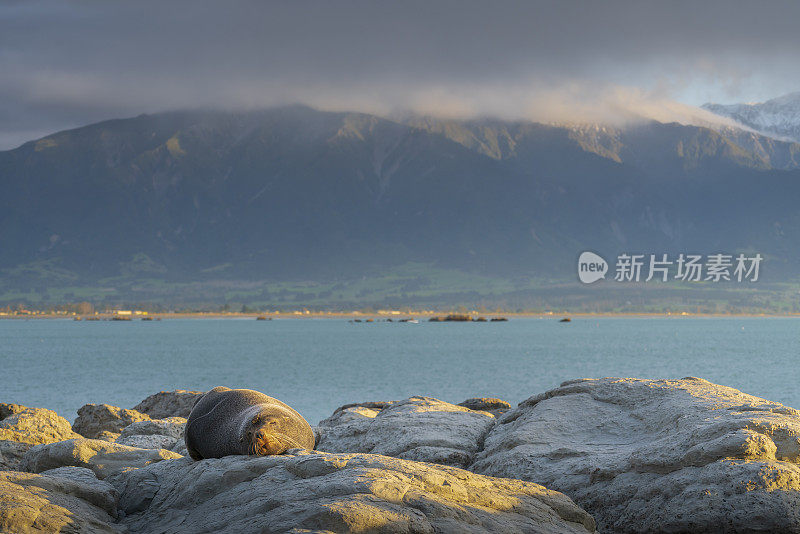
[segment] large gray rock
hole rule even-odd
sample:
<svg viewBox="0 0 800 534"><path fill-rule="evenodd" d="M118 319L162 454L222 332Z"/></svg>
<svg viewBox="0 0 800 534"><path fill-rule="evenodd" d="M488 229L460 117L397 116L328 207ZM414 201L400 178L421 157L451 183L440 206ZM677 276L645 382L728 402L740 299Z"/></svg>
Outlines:
<svg viewBox="0 0 800 534"><path fill-rule="evenodd" d="M188 418L192 408L199 397L203 395L203 392L182 390L176 390L172 391L164 391L151 395L134 407L135 410L148 415L154 419L165 419L171 417L177 417Z"/></svg>
<svg viewBox="0 0 800 534"><path fill-rule="evenodd" d="M31 408L16 404L0 403L0 470L19 470L24 453L34 445L38 444L55 442L80 436L73 432L68 421L51 410L36 408Z"/></svg>
<svg viewBox="0 0 800 534"><path fill-rule="evenodd" d="M118 432L103 431L95 438L90 439L99 439L105 441L114 442L122 435Z"/></svg>
<svg viewBox="0 0 800 534"><path fill-rule="evenodd" d="M317 427L320 437L317 450L329 452L358 452L379 454L413 460L437 463L462 467L467 466L481 448L484 436L495 422L494 416L487 412L473 410L428 397L412 397L406 400L389 403L367 403L360 405L348 405L335 411L331 417L321 422Z"/></svg>
<svg viewBox="0 0 800 534"><path fill-rule="evenodd" d="M69 466L85 467L92 470L98 478L103 479L133 469L140 468L153 463L165 460L183 458L178 454L164 449L142 449L105 441L81 438L49 444L35 446L25 454L22 464L22 468L27 471L38 473L60 467Z"/></svg>
<svg viewBox="0 0 800 534"><path fill-rule="evenodd" d="M38 474L4 471L0 473L0 532L16 533L31 532L115 533L124 532L124 527L113 524L116 513L116 492L110 485L100 482L89 473L52 472L52 474Z"/></svg>
<svg viewBox="0 0 800 534"><path fill-rule="evenodd" d="M534 481L569 495L596 518L600 532L800 532L800 416L796 410L696 378L677 380L644 380L621 378L566 381L561 387L533 397L501 417L485 439L485 447L470 469L479 473Z"/></svg>
<svg viewBox="0 0 800 534"><path fill-rule="evenodd" d="M39 408L31 408L15 404L0 403L0 440L14 441L33 445L45 443L50 443L79 437L72 429L68 421L51 410Z"/></svg>
<svg viewBox="0 0 800 534"><path fill-rule="evenodd" d="M92 470L84 467L70 466L66 466L43 471L40 474L69 480L90 486L94 489L93 497L89 499L95 505L107 511L111 515L116 516L116 507L118 499L118 495L116 490L113 485L105 481L99 480Z"/></svg>
<svg viewBox="0 0 800 534"><path fill-rule="evenodd" d="M594 520L564 495L533 483L480 476L460 469L363 454L337 455L295 450L296 454L261 457L233 456L194 462L187 458L148 466L116 477L114 482L121 495L119 508L125 515L121 523L133 533L176 532L209 533L271 532L389 532L420 533L451 532L586 533L594 530Z"/></svg>
<svg viewBox="0 0 800 534"><path fill-rule="evenodd" d="M84 437L94 439L108 433L119 433L127 426L138 421L149 421L151 417L135 410L124 409L106 404L86 404L78 410L78 416L72 426L73 430Z"/></svg>
<svg viewBox="0 0 800 534"><path fill-rule="evenodd" d="M151 435L131 435L124 437L121 436L114 441L115 443L127 446L145 449L163 449L170 450L180 441L168 436L153 434Z"/></svg>
<svg viewBox="0 0 800 534"><path fill-rule="evenodd" d="M187 419L180 417L171 417L166 419L135 422L124 428L115 442L125 445L142 448L173 449L179 441L182 442Z"/></svg>
<svg viewBox="0 0 800 534"><path fill-rule="evenodd" d="M0 471L9 470L19 470L25 453L34 446L30 444L7 440L0 441Z"/></svg>
<svg viewBox="0 0 800 534"><path fill-rule="evenodd" d="M472 410L486 411L497 417L510 410L511 406L508 402L497 398L480 397L478 398L470 398L458 404L459 406L463 406Z"/></svg>
<svg viewBox="0 0 800 534"><path fill-rule="evenodd" d="M165 419L157 419L135 422L125 427L120 434L120 438L136 435L159 435L169 437L176 439L183 439L187 419L182 417L170 417Z"/></svg>
<svg viewBox="0 0 800 534"><path fill-rule="evenodd" d="M179 455L189 457L189 452L184 440L180 439L168 450L175 452Z"/></svg>

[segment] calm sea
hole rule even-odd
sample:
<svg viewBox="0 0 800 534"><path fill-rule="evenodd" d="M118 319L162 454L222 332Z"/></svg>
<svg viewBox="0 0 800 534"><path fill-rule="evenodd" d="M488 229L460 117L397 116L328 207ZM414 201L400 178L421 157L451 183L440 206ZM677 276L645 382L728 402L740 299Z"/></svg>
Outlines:
<svg viewBox="0 0 800 534"><path fill-rule="evenodd" d="M0 401L53 409L72 421L84 403L104 403L131 408L150 393L174 389L206 390L218 385L256 389L287 402L314 424L343 404L357 401L402 399L412 395L427 395L456 403L473 396L494 396L516 403L572 378L615 376L674 378L697 376L792 406L800 407L799 369L800 318L577 318L565 325L551 318L514 318L506 323L351 323L342 319L279 319L271 321L236 319L170 319L157 322L78 322L70 320L0 320Z"/></svg>

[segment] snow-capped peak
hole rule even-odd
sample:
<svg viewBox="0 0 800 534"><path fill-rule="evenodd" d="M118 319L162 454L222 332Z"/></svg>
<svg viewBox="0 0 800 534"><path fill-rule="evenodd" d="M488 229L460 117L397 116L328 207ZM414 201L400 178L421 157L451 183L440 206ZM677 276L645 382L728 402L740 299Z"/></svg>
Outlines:
<svg viewBox="0 0 800 534"><path fill-rule="evenodd" d="M789 139L800 143L800 92L793 92L761 103L749 104L744 103L727 105L708 103L701 106L705 109L723 117L727 117L767 135L781 139Z"/></svg>

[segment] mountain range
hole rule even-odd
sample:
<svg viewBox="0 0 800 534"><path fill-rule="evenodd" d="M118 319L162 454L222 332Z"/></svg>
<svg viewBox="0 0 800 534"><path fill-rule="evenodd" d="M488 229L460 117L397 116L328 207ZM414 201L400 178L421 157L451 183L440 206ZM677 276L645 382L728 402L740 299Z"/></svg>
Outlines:
<svg viewBox="0 0 800 534"><path fill-rule="evenodd" d="M710 103L704 104L703 108L718 115L732 119L745 126L764 134L797 142L800 141L800 92L795 92L760 103L743 103L726 105Z"/></svg>
<svg viewBox="0 0 800 534"><path fill-rule="evenodd" d="M99 302L252 302L262 306L428 305L457 302L530 306L624 300L663 292L651 286L620 294L609 282L581 288L575 274L577 256L586 249L612 259L619 253L762 253L765 282L795 281L800 273L800 221L795 200L800 192L800 144L737 127L716 128L644 121L621 127L594 125L558 125L494 119L452 120L418 116L387 118L363 113L325 112L300 105L248 112L180 111L107 121L50 135L0 154L0 303L87 300ZM686 301L691 289L663 287Z"/></svg>

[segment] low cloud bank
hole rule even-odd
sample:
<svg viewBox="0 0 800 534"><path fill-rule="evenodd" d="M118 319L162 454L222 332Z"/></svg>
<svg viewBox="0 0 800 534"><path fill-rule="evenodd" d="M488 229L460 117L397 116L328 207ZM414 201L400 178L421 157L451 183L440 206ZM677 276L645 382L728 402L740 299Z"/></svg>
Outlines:
<svg viewBox="0 0 800 534"><path fill-rule="evenodd" d="M554 122L601 122L621 124L642 118L700 124L719 124L719 118L680 102L733 101L770 98L800 88L800 69L794 53L800 46L800 4L788 0L732 7L726 0L658 2L607 1L594 3L552 0L488 3L468 0L416 1L351 0L344 2L276 2L249 0L229 4L204 0L113 2L38 0L9 0L0 5L0 148L7 148L39 135L108 118L192 107L251 109L299 102L323 109L353 110L387 114L409 111L447 117L492 116Z"/></svg>

